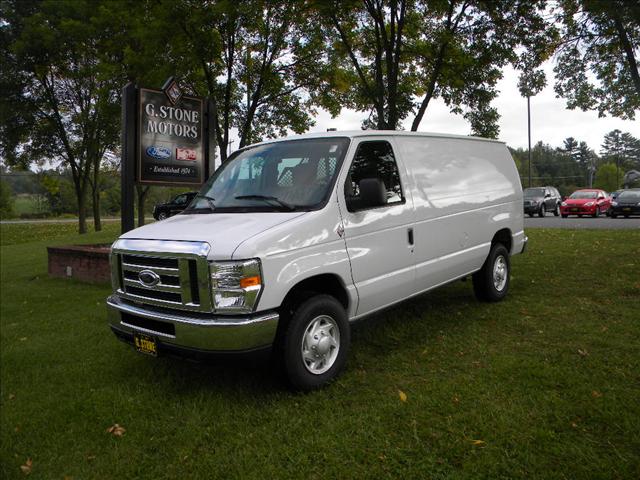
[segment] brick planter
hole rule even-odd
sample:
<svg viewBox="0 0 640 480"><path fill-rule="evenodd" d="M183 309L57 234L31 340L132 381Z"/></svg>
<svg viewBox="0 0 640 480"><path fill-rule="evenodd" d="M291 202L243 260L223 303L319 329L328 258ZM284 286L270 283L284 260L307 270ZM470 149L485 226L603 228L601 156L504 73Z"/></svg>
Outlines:
<svg viewBox="0 0 640 480"><path fill-rule="evenodd" d="M101 283L110 281L110 273L109 260L110 244L94 244L92 245L74 245L51 247L47 247L48 253L48 272L50 276L62 278L73 278L77 280L92 283Z"/></svg>

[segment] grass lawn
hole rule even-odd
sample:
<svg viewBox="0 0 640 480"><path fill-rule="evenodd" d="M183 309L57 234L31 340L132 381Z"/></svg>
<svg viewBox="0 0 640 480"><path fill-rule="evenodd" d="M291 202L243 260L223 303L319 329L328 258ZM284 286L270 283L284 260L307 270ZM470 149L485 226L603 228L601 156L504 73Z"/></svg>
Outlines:
<svg viewBox="0 0 640 480"><path fill-rule="evenodd" d="M328 388L309 394L293 394L283 389L265 364L224 362L201 364L139 355L111 335L105 320L106 285L93 286L46 277L46 244L110 241L117 234L117 226L81 239L60 227L64 236L16 230L25 226L2 225L1 269L0 478L24 478L20 466L31 458L31 478L293 478L568 478L640 478L640 231L529 230L530 248L526 255L514 257L511 295L500 304L480 304L474 299L470 283L456 282L382 314L355 327L351 357L342 378ZM121 437L105 431L116 423L126 430Z"/></svg>

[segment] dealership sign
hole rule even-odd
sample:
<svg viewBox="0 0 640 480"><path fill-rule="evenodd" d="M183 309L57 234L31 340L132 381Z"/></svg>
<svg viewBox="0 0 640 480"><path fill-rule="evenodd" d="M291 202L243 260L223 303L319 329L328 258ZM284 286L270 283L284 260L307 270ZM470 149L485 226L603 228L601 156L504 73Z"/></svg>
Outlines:
<svg viewBox="0 0 640 480"><path fill-rule="evenodd" d="M205 164L204 117L204 103L203 99L183 95L176 83L172 81L168 87L163 90L140 88L138 98L138 155L137 182L141 184L186 185L201 185L204 181L207 168Z"/></svg>

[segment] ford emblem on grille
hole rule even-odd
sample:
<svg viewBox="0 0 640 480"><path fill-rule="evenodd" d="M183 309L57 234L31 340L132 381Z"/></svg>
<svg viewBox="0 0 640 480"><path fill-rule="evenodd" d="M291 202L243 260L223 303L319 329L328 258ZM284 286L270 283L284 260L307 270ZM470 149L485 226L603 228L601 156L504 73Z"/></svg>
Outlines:
<svg viewBox="0 0 640 480"><path fill-rule="evenodd" d="M143 270L139 272L138 277L139 281L146 287L152 287L158 284L160 280L160 276L154 272L150 270Z"/></svg>

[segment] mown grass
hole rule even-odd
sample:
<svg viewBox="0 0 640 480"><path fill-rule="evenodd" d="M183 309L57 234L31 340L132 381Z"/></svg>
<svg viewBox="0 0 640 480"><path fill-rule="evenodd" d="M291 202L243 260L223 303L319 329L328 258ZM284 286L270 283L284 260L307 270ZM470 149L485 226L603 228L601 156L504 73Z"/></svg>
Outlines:
<svg viewBox="0 0 640 480"><path fill-rule="evenodd" d="M78 230L78 226L77 222L54 223L39 223L23 222L25 223L0 224L0 246L13 245L38 241L49 241L62 238L66 241L70 241L74 243L86 243L94 240L89 236L86 241L84 236L77 235L74 239L69 240ZM104 222L102 227L104 232L110 239L114 238L120 230L120 224L112 222ZM87 221L87 227L91 233L94 233L92 221Z"/></svg>
<svg viewBox="0 0 640 480"><path fill-rule="evenodd" d="M0 415L0 477L23 478L20 466L32 458L32 478L407 478L640 478L640 231L578 231L530 229L530 252L514 258L512 288L507 300L499 304L480 304L474 299L470 283L456 282L356 326L349 365L340 380L323 390L304 395L286 391L264 363L223 361L206 364L140 356L114 338L106 327L104 300L110 288L47 278L45 244L79 242L78 235L2 247ZM108 231L83 237L81 241L108 242L116 233ZM116 422L127 431L121 438L105 432ZM399 390L407 395L406 403L400 400Z"/></svg>

